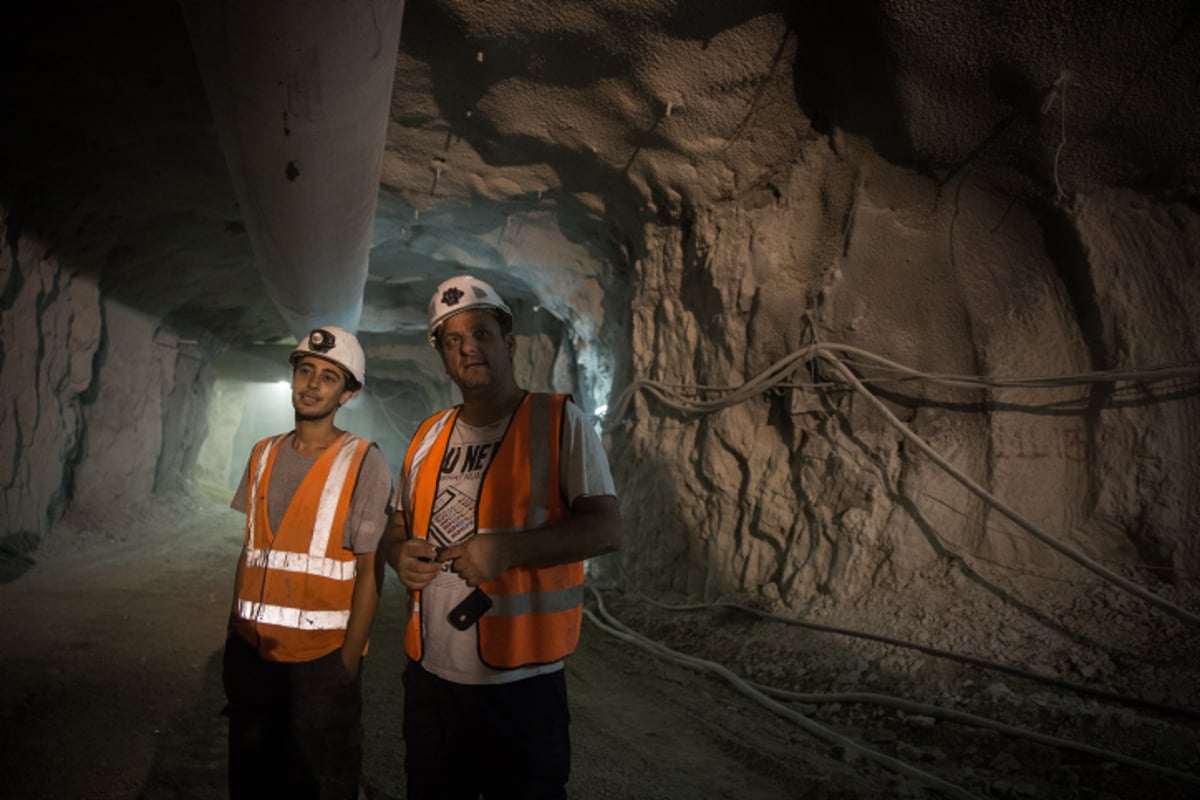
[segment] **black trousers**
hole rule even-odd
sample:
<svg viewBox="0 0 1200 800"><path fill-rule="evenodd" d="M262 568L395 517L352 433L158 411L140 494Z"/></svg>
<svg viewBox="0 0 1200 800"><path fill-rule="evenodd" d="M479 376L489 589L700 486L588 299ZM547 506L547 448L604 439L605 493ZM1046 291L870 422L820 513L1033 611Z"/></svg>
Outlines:
<svg viewBox="0 0 1200 800"><path fill-rule="evenodd" d="M224 655L223 680L229 712L229 791L232 799L283 797L293 800L357 800L362 762L361 677L352 679L346 672L339 649L313 661L297 663L272 662L260 658L255 648L236 635L228 638Z"/></svg>
<svg viewBox="0 0 1200 800"><path fill-rule="evenodd" d="M505 684L480 686L456 684L437 677L410 660L405 671L404 729L408 800L529 800L560 800L565 797L570 767L569 716L564 670Z"/></svg>

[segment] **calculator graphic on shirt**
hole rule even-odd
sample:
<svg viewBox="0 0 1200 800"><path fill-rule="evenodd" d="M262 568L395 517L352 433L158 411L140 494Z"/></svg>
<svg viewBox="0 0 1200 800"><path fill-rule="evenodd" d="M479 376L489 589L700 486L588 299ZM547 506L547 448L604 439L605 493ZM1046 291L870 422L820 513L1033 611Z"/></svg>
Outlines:
<svg viewBox="0 0 1200 800"><path fill-rule="evenodd" d="M435 499L431 519L431 533L430 538L436 546L443 547L458 543L474 533L475 521L475 505L473 497L452 487L444 487Z"/></svg>

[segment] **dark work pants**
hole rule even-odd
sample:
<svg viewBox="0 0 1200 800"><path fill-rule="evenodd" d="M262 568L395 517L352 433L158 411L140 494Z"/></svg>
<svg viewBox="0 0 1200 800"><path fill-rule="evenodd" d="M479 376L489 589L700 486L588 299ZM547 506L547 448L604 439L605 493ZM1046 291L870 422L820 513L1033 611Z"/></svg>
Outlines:
<svg viewBox="0 0 1200 800"><path fill-rule="evenodd" d="M507 684L477 686L456 684L437 677L410 660L405 671L404 729L408 800L520 800L560 800L565 797L570 765L569 718L564 670Z"/></svg>
<svg viewBox="0 0 1200 800"><path fill-rule="evenodd" d="M339 649L313 661L297 663L274 662L261 659L254 647L235 635L226 640L222 678L229 705L229 791L232 799L282 797L292 800L356 800L362 764L361 681L347 675Z"/></svg>

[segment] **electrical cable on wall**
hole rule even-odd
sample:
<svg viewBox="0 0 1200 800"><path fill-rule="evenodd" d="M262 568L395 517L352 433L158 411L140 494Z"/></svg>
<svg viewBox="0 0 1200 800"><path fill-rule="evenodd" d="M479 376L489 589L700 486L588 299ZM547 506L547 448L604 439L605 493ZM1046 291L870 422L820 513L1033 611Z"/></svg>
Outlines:
<svg viewBox="0 0 1200 800"><path fill-rule="evenodd" d="M610 427L622 418L637 392L645 392L667 406L688 414L707 414L746 401L786 381L798 364L820 359L829 364L843 382L873 405L888 422L953 478L1035 538L1113 585L1191 625L1200 627L1200 616L1123 577L1060 541L1021 515L953 465L892 413L842 361L842 355L853 355L904 377L963 388L1014 388L1047 389L1100 382L1133 381L1147 382L1200 376L1200 365L1179 365L1142 369L1121 369L1089 372L1071 375L1005 378L924 373L857 347L828 343L816 343L790 353L738 386L721 390L721 396L711 399L686 398L660 382L644 380L634 381L619 395L608 418Z"/></svg>
<svg viewBox="0 0 1200 800"><path fill-rule="evenodd" d="M785 382L799 364L810 362L821 356L837 358L848 355L859 357L875 367L895 375L901 380L917 380L950 387L975 389L1002 388L1053 389L1075 386L1125 381L1155 382L1172 379L1200 377L1200 365L1174 365L1143 369L1117 369L1052 376L1038 376L1007 378L923 372L854 346L831 343L817 343L797 350L781 358L740 385L733 387L697 386L680 387L679 385L650 380L635 380L623 390L611 406L609 415L610 425L622 418L634 395L643 390L667 406L686 413L698 414L709 413L732 406L758 395ZM721 394L717 398L707 400L683 397L677 389L688 388Z"/></svg>
<svg viewBox="0 0 1200 800"><path fill-rule="evenodd" d="M847 367L834 356L822 355L850 385L876 407L889 423L920 449L946 472L1002 514L1042 542L1110 583L1192 625L1200 627L1200 615L1195 614L1161 597L1112 571L1080 552L1061 542L1018 513L964 473L952 466L945 458L901 421L877 398L864 387Z"/></svg>

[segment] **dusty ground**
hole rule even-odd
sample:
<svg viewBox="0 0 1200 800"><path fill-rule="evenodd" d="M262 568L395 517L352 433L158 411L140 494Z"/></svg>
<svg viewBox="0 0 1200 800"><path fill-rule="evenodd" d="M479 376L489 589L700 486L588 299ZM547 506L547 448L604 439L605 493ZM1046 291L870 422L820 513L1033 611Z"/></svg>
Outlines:
<svg viewBox="0 0 1200 800"><path fill-rule="evenodd" d="M10 553L2 562L0 650L1 794L8 798L218 798L224 791L224 734L219 659L241 523L216 497L179 499L167 510L111 512L100 522L74 511L28 561ZM569 660L575 762L570 792L576 798L853 798L946 796L868 759L846 744L830 744L751 700L717 677L654 656L588 623L580 651ZM604 594L608 610L632 629L763 684L808 693L874 693L935 704L1106 748L1200 776L1200 717L1105 701L881 644L764 621L730 610L668 612L611 589ZM921 615L865 609L825 613L825 621L906 636L949 649L973 645L979 627L995 627L994 652L975 653L1172 706L1200 708L1196 633L1103 593L1092 602L1113 613L1078 608L1076 616L1038 622L991 596L933 586L937 597L958 597L958 611L941 613L926 604ZM962 796L1071 798L1200 797L1200 778L1185 779L908 710L854 701L845 695L787 706L815 723L961 787ZM400 590L390 577L365 676L367 748L364 782L370 798L402 798ZM1130 636L1113 638L1115 619Z"/></svg>

